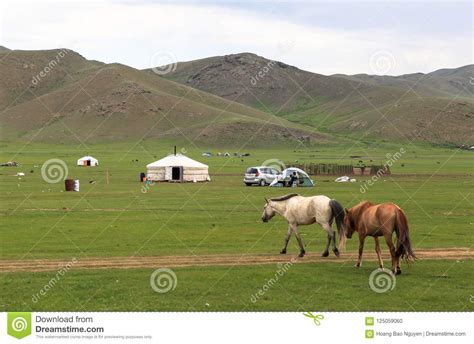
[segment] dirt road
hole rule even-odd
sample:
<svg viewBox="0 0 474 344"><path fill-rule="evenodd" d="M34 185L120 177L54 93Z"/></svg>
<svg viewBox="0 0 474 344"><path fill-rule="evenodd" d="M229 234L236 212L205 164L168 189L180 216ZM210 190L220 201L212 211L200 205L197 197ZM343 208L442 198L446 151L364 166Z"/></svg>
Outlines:
<svg viewBox="0 0 474 344"><path fill-rule="evenodd" d="M298 258L296 254L278 255L233 255L229 254L221 255L178 256L116 257L77 258L76 262L71 263L71 259L39 259L17 260L0 260L0 272L30 272L53 271L60 269L69 263L72 269L132 269L139 268L182 267L219 266L272 264L291 262L296 263L322 263L326 262L351 263L355 262L357 252L343 252L339 259L332 255L327 258L322 258L319 253L309 253L303 258ZM461 260L474 259L474 250L469 248L442 248L438 249L420 249L415 251L419 260ZM374 252L365 252L363 260L377 260ZM387 265L389 257L384 255Z"/></svg>

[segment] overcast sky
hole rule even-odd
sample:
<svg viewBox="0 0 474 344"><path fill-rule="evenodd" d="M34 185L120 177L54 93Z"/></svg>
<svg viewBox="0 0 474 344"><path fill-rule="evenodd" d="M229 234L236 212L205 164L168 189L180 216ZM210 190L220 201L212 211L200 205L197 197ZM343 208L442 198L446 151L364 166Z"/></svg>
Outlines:
<svg viewBox="0 0 474 344"><path fill-rule="evenodd" d="M348 74L364 73L396 75L415 72L428 72L441 68L451 68L473 63L473 6L471 2L391 1L334 1L330 3L321 1L145 1L124 0L120 1L42 1L0 0L0 44L11 49L50 49L63 47L73 49L87 58L108 62L118 62L138 68L147 68L174 59L184 61L211 56L243 52L252 52L270 59L275 59L314 72L325 74L343 73Z"/></svg>

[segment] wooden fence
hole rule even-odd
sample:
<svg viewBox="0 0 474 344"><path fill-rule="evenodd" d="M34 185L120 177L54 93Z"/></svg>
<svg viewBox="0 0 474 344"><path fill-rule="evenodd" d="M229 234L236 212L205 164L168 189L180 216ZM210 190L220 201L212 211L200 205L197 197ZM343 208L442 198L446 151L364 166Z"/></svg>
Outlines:
<svg viewBox="0 0 474 344"><path fill-rule="evenodd" d="M380 174L389 175L391 174L389 166L379 165L371 165L363 167L350 165L341 165L333 163L328 164L316 163L302 163L304 164L292 163L294 164L289 163L287 166L297 167L305 171L310 175L332 175L336 176L351 175L373 175Z"/></svg>

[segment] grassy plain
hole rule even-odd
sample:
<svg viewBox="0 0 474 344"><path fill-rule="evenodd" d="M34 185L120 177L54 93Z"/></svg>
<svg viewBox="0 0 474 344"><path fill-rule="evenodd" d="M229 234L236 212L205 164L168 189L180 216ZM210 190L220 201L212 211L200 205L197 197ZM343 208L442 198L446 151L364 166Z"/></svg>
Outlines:
<svg viewBox="0 0 474 344"><path fill-rule="evenodd" d="M400 205L408 216L414 248L472 247L474 219L473 202L473 153L450 148L379 143L293 149L247 150L249 157L202 157L201 152L215 149L180 147L189 156L208 164L212 181L204 184L156 184L144 193L138 177L148 163L157 160L173 149L171 143L146 141L134 146L129 143L103 144L86 147L80 146L43 144L25 145L6 143L1 146L0 161L16 160L21 166L0 168L1 206L0 259L16 260L60 258L64 259L92 257L227 254L278 254L287 227L283 219L276 218L266 225L260 219L264 197L281 195L295 190L244 186L241 176L247 167L258 165L269 159L279 159L288 164L295 161L349 163L361 160L381 164L402 148L406 151L392 167L393 175L378 180L362 194L361 187L368 178L357 178L357 183L334 183L334 176L315 176L315 188L301 188L296 191L304 195L324 194L337 199L347 208L366 198L374 202L392 201ZM154 293L148 281L154 269L108 270L71 270L36 304L31 299L57 272L30 272L0 273L0 310L303 310L310 309L333 310L473 310L469 292L474 281L472 261L424 260L405 268L393 291L379 295L369 289L368 280L371 271L376 268L375 262L366 262L358 272L350 263L296 264L255 304L249 300L276 272L276 265L187 267L174 269L178 277L177 289L165 294ZM69 177L81 179L80 193L63 192L64 183L48 184L41 177L41 166L47 159L62 159L67 164ZM325 242L324 232L314 225L300 228L308 252L322 252ZM76 160L87 153L99 159L100 167L88 168L75 166ZM289 254L298 253L294 238L290 243ZM348 243L348 253L356 250L356 239ZM369 240L365 250L373 252L373 243ZM20 178L12 175L23 171L27 176ZM105 180L106 169L109 173L109 185ZM238 150L222 148L221 152Z"/></svg>

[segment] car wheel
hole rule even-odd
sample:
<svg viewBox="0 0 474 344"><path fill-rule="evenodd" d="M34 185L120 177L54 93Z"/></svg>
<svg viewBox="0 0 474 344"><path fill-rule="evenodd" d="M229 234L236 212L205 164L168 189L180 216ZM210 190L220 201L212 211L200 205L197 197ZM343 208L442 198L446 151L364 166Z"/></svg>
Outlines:
<svg viewBox="0 0 474 344"><path fill-rule="evenodd" d="M260 180L259 185L261 186L265 186L266 185L265 180L261 179L263 180Z"/></svg>

